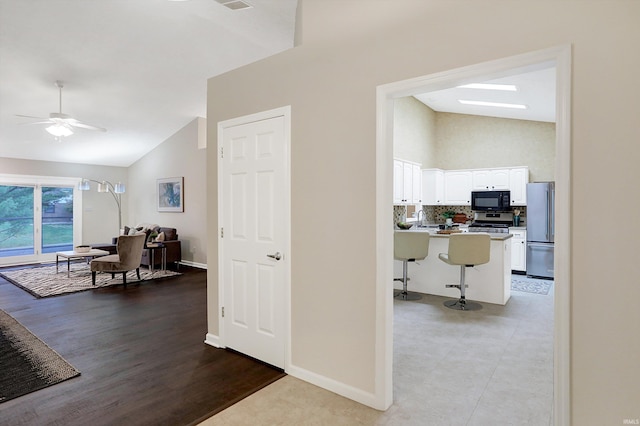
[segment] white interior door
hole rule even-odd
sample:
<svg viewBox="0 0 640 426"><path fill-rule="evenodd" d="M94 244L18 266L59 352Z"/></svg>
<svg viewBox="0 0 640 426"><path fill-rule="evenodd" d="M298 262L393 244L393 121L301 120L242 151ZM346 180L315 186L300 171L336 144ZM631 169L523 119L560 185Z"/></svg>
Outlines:
<svg viewBox="0 0 640 426"><path fill-rule="evenodd" d="M288 168L285 122L285 118L280 116L238 125L222 129L223 152L222 157L222 213L223 227L221 260L224 291L222 327L224 327L224 345L278 367L284 368L285 348L285 290L288 266L288 210L289 201Z"/></svg>

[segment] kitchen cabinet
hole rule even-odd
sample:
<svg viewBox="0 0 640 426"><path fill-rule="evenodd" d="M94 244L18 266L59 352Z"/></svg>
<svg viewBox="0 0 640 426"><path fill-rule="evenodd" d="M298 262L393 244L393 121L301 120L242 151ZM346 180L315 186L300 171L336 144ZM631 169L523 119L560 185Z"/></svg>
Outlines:
<svg viewBox="0 0 640 426"><path fill-rule="evenodd" d="M521 167L517 168L513 168L509 169L509 188L511 192L511 206L525 206L527 202L526 195L526 188L529 181L529 171L527 167Z"/></svg>
<svg viewBox="0 0 640 426"><path fill-rule="evenodd" d="M412 204L420 204L422 197L422 180L420 164L394 159L394 168L393 203L397 205Z"/></svg>
<svg viewBox="0 0 640 426"><path fill-rule="evenodd" d="M471 205L472 177L472 170L453 170L444 172L444 185L445 205L449 205L453 206L458 205Z"/></svg>
<svg viewBox="0 0 640 426"><path fill-rule="evenodd" d="M509 190L510 186L510 169L506 168L504 169L486 169L474 170L472 171L473 185L473 190Z"/></svg>
<svg viewBox="0 0 640 426"><path fill-rule="evenodd" d="M526 230L519 230L509 229L509 231L513 236L511 244L512 248L511 267L512 270L526 272Z"/></svg>
<svg viewBox="0 0 640 426"><path fill-rule="evenodd" d="M440 169L424 169L422 172L422 204L427 205L444 205L444 171Z"/></svg>

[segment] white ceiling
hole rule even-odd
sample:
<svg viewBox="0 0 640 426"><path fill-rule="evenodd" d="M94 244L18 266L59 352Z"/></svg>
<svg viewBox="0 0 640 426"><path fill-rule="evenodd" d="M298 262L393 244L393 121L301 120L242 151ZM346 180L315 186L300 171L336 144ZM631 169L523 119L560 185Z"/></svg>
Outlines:
<svg viewBox="0 0 640 426"><path fill-rule="evenodd" d="M474 83L514 84L517 88L516 92L463 88L457 87L416 95L415 97L435 111L474 115L479 115L515 119L549 122L556 122L555 106L556 96L556 70L553 63L537 64L532 71L518 72L510 76L494 79L477 79ZM469 100L518 104L525 105L527 109L513 109L485 106L463 105L458 100Z"/></svg>
<svg viewBox="0 0 640 426"><path fill-rule="evenodd" d="M0 0L0 157L6 157L119 166L129 166L198 116L206 117L206 79L293 47L296 0L243 0L253 8L234 11L213 0L170 1L166 0ZM58 90L54 84L57 79L63 82L62 111L85 123L105 128L108 132L81 130L57 143L44 129L45 125L23 125L33 120L17 117L16 114L46 117L52 112L58 112Z"/></svg>

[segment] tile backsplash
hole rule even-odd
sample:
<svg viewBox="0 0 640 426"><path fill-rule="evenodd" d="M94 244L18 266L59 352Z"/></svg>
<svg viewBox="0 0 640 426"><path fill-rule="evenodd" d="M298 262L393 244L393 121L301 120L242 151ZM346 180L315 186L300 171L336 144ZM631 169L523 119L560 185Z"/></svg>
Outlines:
<svg viewBox="0 0 640 426"><path fill-rule="evenodd" d="M425 216L424 216L427 223L445 223L445 218L442 216L445 211L453 211L464 214L473 220L473 212L470 206L422 206L423 211ZM413 206L408 206L394 205L393 215L394 227L399 221L404 221L408 218L414 217ZM521 207L516 208L520 210L521 221L524 223L526 215L526 207L521 206Z"/></svg>

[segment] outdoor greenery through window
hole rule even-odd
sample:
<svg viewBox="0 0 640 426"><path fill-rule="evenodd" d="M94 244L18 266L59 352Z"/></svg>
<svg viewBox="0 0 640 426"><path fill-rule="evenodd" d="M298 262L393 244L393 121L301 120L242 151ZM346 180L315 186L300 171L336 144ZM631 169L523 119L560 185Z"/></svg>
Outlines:
<svg viewBox="0 0 640 426"><path fill-rule="evenodd" d="M58 251L69 250L73 249L73 188L65 187L43 187L12 185L0 185L0 257L31 255L40 253L52 253ZM35 203L37 199L41 200L41 209L35 209ZM37 228L40 223L42 228ZM42 215L36 218L36 214Z"/></svg>

